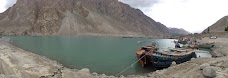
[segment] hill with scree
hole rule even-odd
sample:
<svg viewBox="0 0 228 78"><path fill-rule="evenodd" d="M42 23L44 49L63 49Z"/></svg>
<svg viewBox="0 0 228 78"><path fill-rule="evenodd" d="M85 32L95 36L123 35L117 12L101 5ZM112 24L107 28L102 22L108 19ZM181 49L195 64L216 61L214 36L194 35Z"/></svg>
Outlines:
<svg viewBox="0 0 228 78"><path fill-rule="evenodd" d="M203 33L209 33L207 32L214 33L220 33L225 32L225 27L228 26L228 16L226 16L222 18L215 23L211 26L204 30Z"/></svg>
<svg viewBox="0 0 228 78"><path fill-rule="evenodd" d="M147 16L141 11L139 9L135 9L126 4L122 3L117 0L17 0L16 4L11 7L4 12L0 14L0 35L19 35L34 36L57 35L96 35L103 36L107 35L114 36L141 36L162 37L170 35L169 30L166 26L162 25L158 22L156 22L152 19Z"/></svg>

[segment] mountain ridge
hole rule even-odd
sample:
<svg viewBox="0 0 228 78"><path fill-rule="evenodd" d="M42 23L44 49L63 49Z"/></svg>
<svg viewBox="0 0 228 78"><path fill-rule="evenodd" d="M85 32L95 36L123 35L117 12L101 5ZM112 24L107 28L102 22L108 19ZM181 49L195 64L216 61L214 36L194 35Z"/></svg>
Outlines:
<svg viewBox="0 0 228 78"><path fill-rule="evenodd" d="M163 37L171 34L167 32L168 28L160 23L157 22L152 19L144 14L141 10L132 8L128 5L118 1L119 0L61 0L17 0L16 4L11 7L4 12L0 14L0 34L3 35L107 35L126 36L124 35L142 36Z"/></svg>
<svg viewBox="0 0 228 78"><path fill-rule="evenodd" d="M220 19L206 29L201 33L209 33L207 32L211 33L214 33L225 32L225 27L228 26L228 15L226 16L225 16Z"/></svg>

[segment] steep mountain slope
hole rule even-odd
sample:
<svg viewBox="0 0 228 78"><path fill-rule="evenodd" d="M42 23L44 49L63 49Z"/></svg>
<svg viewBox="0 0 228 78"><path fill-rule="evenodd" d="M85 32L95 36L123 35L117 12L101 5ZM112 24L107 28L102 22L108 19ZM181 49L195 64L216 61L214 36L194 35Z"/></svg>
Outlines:
<svg viewBox="0 0 228 78"><path fill-rule="evenodd" d="M215 23L211 26L209 27L209 31L210 33L217 32L225 32L225 27L228 26L228 16L226 16L222 18ZM203 33L208 33L208 28L204 30Z"/></svg>
<svg viewBox="0 0 228 78"><path fill-rule="evenodd" d="M143 14L140 10L132 8L128 5L120 2L117 0L17 0L16 4L3 13L0 14L0 34L3 35L104 35L125 36L129 35L134 36L144 36L161 37L165 36L170 35L167 27L156 22L152 19Z"/></svg>

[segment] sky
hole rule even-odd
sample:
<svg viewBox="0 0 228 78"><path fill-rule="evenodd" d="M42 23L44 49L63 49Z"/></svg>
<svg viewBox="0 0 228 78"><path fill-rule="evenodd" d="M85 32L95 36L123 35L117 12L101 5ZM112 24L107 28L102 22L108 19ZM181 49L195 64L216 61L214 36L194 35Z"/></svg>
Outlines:
<svg viewBox="0 0 228 78"><path fill-rule="evenodd" d="M0 13L2 13L3 12L17 2L15 1L17 0L0 0Z"/></svg>
<svg viewBox="0 0 228 78"><path fill-rule="evenodd" d="M213 24L221 18L227 15L228 15L228 7L227 9L228 0L118 0L124 3L129 4L131 7L139 9L145 14L153 19L158 22L160 22L168 27L182 28L192 33L198 32L197 33L201 32L205 29ZM7 8L11 7L12 5L16 3L16 0L0 0L0 12L4 12Z"/></svg>
<svg viewBox="0 0 228 78"><path fill-rule="evenodd" d="M221 18L227 15L228 15L228 7L227 9L228 0L118 0L129 5L135 8L141 9L144 13L145 14L150 17L156 21L160 22L168 27L171 27L182 28L192 33L198 32L198 33L203 31L205 29L213 24Z"/></svg>

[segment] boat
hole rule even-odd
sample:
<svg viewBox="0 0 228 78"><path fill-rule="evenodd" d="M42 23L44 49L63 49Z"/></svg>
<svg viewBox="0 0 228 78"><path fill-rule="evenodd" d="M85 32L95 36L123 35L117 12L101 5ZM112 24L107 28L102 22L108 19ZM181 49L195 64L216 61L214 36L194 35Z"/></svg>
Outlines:
<svg viewBox="0 0 228 78"><path fill-rule="evenodd" d="M192 49L188 48L190 49L186 48L188 49L184 48L170 48L169 50L172 52L186 52L194 50Z"/></svg>
<svg viewBox="0 0 228 78"><path fill-rule="evenodd" d="M215 43L205 43L203 44L199 44L198 47L199 48L211 49L212 48L215 46Z"/></svg>
<svg viewBox="0 0 228 78"><path fill-rule="evenodd" d="M152 65L153 67L160 68L164 68L168 67L173 63L171 62L176 62L176 64L178 64L191 60L191 58L196 58L196 55L194 51L187 51L187 50L183 52L176 52L178 51L173 52L169 51L159 52L157 46L156 47L153 43L151 46L143 46L138 50L136 52L136 56L138 57L139 63L140 63L142 67L144 67L148 65Z"/></svg>
<svg viewBox="0 0 228 78"><path fill-rule="evenodd" d="M173 63L171 62L176 62L174 63L178 64L191 60L191 58L196 58L196 56L195 52L191 51L187 51L185 52L161 52L163 53L159 52L153 52L153 55L151 56L152 58L152 62L155 68L156 67L168 67Z"/></svg>
<svg viewBox="0 0 228 78"><path fill-rule="evenodd" d="M198 49L199 48L197 44L187 44L183 45L180 49Z"/></svg>
<svg viewBox="0 0 228 78"><path fill-rule="evenodd" d="M151 41L138 41L138 46L140 44L142 47L138 50L136 51L136 55L138 59L138 60L140 63L143 68L146 64L147 65L151 63L151 53L149 52L153 51L157 51L158 50L157 45L155 42ZM143 46L142 44L146 42L149 42L153 44L150 46Z"/></svg>
<svg viewBox="0 0 228 78"><path fill-rule="evenodd" d="M122 36L122 38L134 38L134 36L133 35L130 35L126 36Z"/></svg>
<svg viewBox="0 0 228 78"><path fill-rule="evenodd" d="M121 38L133 38L135 37L125 36L123 37Z"/></svg>
<svg viewBox="0 0 228 78"><path fill-rule="evenodd" d="M143 37L137 37L140 38L145 38Z"/></svg>
<svg viewBox="0 0 228 78"><path fill-rule="evenodd" d="M178 43L183 44L187 44L187 41L178 41Z"/></svg>

